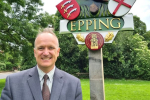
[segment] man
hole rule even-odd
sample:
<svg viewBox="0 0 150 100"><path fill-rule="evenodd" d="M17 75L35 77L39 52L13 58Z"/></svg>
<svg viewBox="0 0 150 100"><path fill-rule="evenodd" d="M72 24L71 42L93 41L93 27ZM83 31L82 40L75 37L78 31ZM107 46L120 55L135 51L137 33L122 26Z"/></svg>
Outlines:
<svg viewBox="0 0 150 100"><path fill-rule="evenodd" d="M35 40L34 55L36 59L38 65L30 69L16 73L11 75L6 78L6 83L1 95L1 99L0 100L82 100L82 96L80 80L77 78L55 67L55 63L59 54L60 49L58 40L56 36L52 31L47 28L42 32L38 34ZM46 76L46 78L42 78Z"/></svg>

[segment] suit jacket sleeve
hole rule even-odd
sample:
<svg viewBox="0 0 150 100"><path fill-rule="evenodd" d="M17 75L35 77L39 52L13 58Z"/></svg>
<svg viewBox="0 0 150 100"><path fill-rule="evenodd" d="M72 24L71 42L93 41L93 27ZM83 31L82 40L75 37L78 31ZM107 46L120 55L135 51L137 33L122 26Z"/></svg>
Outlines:
<svg viewBox="0 0 150 100"><path fill-rule="evenodd" d="M75 100L82 100L82 96L81 85L80 81L79 79L77 86L77 90Z"/></svg>
<svg viewBox="0 0 150 100"><path fill-rule="evenodd" d="M6 81L5 86L2 92L0 100L12 100L10 86L10 81L8 76L6 79Z"/></svg>

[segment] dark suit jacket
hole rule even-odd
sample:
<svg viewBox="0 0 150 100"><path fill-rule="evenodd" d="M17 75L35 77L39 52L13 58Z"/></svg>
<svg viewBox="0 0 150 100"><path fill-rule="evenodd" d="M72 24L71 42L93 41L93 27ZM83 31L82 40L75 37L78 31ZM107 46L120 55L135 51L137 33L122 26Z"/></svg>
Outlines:
<svg viewBox="0 0 150 100"><path fill-rule="evenodd" d="M33 67L33 68L23 71L16 73L11 75L6 78L6 83L4 88L1 94L1 96L0 100L43 100L41 90L39 77L38 72L36 67ZM51 93L50 100L82 100L82 96L80 80L77 78L57 68L55 70L53 82L52 89Z"/></svg>

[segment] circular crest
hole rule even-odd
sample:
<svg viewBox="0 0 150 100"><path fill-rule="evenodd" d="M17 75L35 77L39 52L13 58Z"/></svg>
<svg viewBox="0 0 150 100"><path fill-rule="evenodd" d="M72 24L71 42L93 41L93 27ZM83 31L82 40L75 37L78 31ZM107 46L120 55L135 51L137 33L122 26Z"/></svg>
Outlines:
<svg viewBox="0 0 150 100"><path fill-rule="evenodd" d="M104 39L102 35L100 33L96 32L92 32L90 33L86 36L85 43L87 47L91 50L96 50L100 49L103 45L104 43Z"/></svg>

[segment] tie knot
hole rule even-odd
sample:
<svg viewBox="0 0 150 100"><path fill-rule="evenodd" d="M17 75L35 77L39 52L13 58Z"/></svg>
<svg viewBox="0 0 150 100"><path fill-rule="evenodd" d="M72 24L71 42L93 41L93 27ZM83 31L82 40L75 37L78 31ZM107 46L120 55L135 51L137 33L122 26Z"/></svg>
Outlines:
<svg viewBox="0 0 150 100"><path fill-rule="evenodd" d="M47 80L49 78L47 74L45 74L43 78L45 80Z"/></svg>

